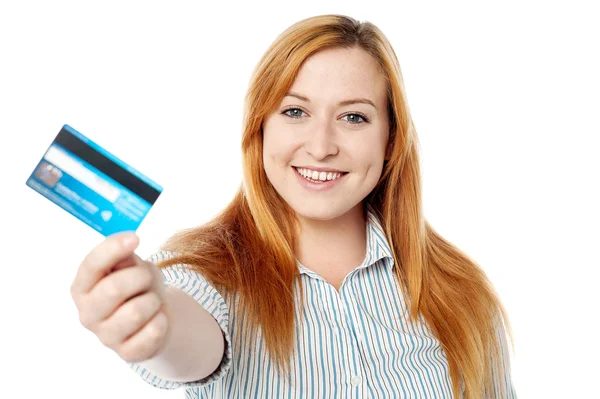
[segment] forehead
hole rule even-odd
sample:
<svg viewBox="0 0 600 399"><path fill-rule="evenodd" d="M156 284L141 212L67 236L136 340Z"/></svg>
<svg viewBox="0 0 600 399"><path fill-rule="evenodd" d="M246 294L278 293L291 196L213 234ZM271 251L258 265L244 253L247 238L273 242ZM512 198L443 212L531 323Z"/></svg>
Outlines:
<svg viewBox="0 0 600 399"><path fill-rule="evenodd" d="M290 90L306 96L311 100L330 101L338 101L342 99L358 97L367 97L380 104L385 101L386 89L385 78L377 61L365 51L357 47L352 49L339 48L323 50L309 57L302 65L292 85Z"/></svg>

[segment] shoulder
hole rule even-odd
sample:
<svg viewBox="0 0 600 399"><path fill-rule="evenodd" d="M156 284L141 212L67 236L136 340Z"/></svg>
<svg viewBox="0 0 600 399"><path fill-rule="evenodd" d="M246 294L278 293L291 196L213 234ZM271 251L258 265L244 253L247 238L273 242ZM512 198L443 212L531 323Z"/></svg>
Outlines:
<svg viewBox="0 0 600 399"><path fill-rule="evenodd" d="M164 250L159 250L161 251L156 251L146 258L146 261L156 264L158 264L161 262L174 258L177 254L176 252Z"/></svg>
<svg viewBox="0 0 600 399"><path fill-rule="evenodd" d="M163 280L165 284L175 286L189 293L192 289L208 292L214 294L216 291L212 284L206 279L204 275L191 265L176 259L180 254L176 252L167 250L160 250L153 253L145 259L159 268L163 275Z"/></svg>

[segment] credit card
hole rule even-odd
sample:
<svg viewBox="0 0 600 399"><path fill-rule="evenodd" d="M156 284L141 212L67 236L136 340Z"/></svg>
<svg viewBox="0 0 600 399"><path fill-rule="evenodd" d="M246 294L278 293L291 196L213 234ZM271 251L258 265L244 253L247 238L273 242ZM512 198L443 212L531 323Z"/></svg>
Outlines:
<svg viewBox="0 0 600 399"><path fill-rule="evenodd" d="M51 144L25 184L94 229L105 236L124 231L136 231L162 192L162 187L68 125L64 125Z"/></svg>

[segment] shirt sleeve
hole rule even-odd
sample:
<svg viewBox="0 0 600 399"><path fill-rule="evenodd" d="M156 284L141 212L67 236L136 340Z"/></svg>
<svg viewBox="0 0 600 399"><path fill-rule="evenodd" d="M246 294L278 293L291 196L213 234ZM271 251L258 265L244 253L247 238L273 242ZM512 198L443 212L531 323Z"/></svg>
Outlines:
<svg viewBox="0 0 600 399"><path fill-rule="evenodd" d="M229 310L226 302L220 293L210 285L202 275L182 265L174 265L161 269L165 284L179 288L193 298L206 310L212 315L220 327L225 340L225 348L224 355L220 364L212 374L200 380L187 382L170 381L159 377L143 367L138 363L128 363L131 369L145 381L155 387L163 389L177 389L183 387L199 387L210 384L224 377L231 367L232 358L231 347L231 340L228 328L229 322ZM173 257L173 253L165 251L160 251L149 257L147 261L154 263Z"/></svg>
<svg viewBox="0 0 600 399"><path fill-rule="evenodd" d="M498 320L496 326L495 330L497 338L500 344L500 363L492 368L493 388L494 398L511 399L517 399L516 391L512 381L510 353L509 351L506 331L502 322ZM498 370L503 370L504 377Z"/></svg>

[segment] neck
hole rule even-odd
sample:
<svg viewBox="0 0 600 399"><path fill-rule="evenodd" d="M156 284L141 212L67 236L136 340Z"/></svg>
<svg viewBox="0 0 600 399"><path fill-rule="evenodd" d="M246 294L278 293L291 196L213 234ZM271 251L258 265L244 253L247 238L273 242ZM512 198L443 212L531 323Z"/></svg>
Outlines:
<svg viewBox="0 0 600 399"><path fill-rule="evenodd" d="M360 265L366 254L366 222L362 204L360 203L343 215L331 220L319 220L300 218L301 229L298 236L297 257L300 263L313 270L326 269L346 269L351 270Z"/></svg>

